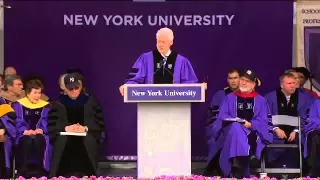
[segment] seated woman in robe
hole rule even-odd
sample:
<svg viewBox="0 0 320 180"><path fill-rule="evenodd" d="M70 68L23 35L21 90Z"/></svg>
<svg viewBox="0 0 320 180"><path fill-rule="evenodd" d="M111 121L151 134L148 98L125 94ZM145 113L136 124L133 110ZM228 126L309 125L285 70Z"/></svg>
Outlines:
<svg viewBox="0 0 320 180"><path fill-rule="evenodd" d="M44 87L45 85L44 79L38 74L36 73L31 73L29 74L23 79L23 81L24 85L27 81L34 80L39 80L42 84ZM41 99L45 101L50 102L50 100L48 96L46 96L43 92L41 95ZM25 91L22 92L22 97L25 97Z"/></svg>
<svg viewBox="0 0 320 180"><path fill-rule="evenodd" d="M16 123L17 136L16 140L17 150L17 154L16 158L17 166L18 176L29 177L38 177L43 176L47 174L49 170L50 152L50 147L48 133L47 128L48 124L48 113L50 109L48 102L41 100L41 96L43 89L43 84L38 80L31 80L27 81L25 85L26 97L21 99L11 105L15 111L17 116Z"/></svg>
<svg viewBox="0 0 320 180"><path fill-rule="evenodd" d="M95 175L97 174L98 155L101 142L101 134L104 129L104 119L101 107L94 97L83 92L82 88L82 84L78 76L72 73L73 74L67 74L64 78L64 82L66 95L60 95L57 100L53 101L48 120L48 126L50 141L53 146L53 153L50 173L50 177L64 176L65 177L75 176L79 177ZM60 135L60 132L68 132L78 134L82 133L83 136L67 135Z"/></svg>
<svg viewBox="0 0 320 180"><path fill-rule="evenodd" d="M2 104L4 105L0 105L0 178L3 179L8 179L10 178L11 166L12 146L14 144L14 140L16 137L16 132L15 125L16 115L14 111L11 107L11 106L7 104Z"/></svg>

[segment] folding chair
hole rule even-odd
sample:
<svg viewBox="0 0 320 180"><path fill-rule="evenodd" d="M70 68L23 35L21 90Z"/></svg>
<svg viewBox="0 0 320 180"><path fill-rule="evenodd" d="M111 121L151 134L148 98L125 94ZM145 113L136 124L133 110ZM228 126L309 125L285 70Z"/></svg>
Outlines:
<svg viewBox="0 0 320 180"><path fill-rule="evenodd" d="M12 163L11 166L12 179L15 179L16 177L16 172L17 174L16 167L16 155L17 149L14 144L12 148L11 163Z"/></svg>
<svg viewBox="0 0 320 180"><path fill-rule="evenodd" d="M267 145L261 156L261 172L264 173L284 174L294 174L299 173L301 178L302 176L302 149L301 140L302 142L301 134L301 130L300 117L295 117L283 115L278 115L278 118L275 118L275 116L272 116L272 119L273 125L286 125L291 126L298 127L298 144L271 144ZM299 168L266 168L265 165L265 159L267 152L268 148L295 148L299 150ZM290 119L290 120L287 119L291 118Z"/></svg>

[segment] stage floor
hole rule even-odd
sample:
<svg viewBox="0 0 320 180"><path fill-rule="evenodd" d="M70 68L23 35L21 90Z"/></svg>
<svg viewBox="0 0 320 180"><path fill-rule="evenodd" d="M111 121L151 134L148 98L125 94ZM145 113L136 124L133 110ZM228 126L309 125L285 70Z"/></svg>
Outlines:
<svg viewBox="0 0 320 180"><path fill-rule="evenodd" d="M126 176L127 177L129 176L135 178L137 177L137 174L136 163L134 162L125 163L121 162L100 162L99 165L99 171L97 175L107 177L105 176L118 177L122 177ZM192 174L195 175L202 175L205 169L205 162L192 162ZM282 178L282 174L268 174L269 178L270 177ZM299 174L290 174L289 177L292 178L299 178ZM252 176L259 176L258 172L257 174L252 174Z"/></svg>
<svg viewBox="0 0 320 180"><path fill-rule="evenodd" d="M136 164L135 162L124 163L120 162L100 162L99 165L99 175L102 176L108 176L119 177L128 176L136 178L137 177L137 173ZM205 169L205 163L203 162L194 162L196 163L192 163L192 174L197 175L202 175Z"/></svg>

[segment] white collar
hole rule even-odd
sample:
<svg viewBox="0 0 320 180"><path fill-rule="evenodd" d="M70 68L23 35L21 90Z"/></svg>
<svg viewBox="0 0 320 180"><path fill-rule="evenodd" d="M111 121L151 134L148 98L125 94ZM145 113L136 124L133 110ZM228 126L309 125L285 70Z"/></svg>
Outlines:
<svg viewBox="0 0 320 180"><path fill-rule="evenodd" d="M286 97L287 101L290 101L291 95L287 96Z"/></svg>
<svg viewBox="0 0 320 180"><path fill-rule="evenodd" d="M167 55L160 54L164 57L167 57L171 54L171 50L169 48L169 51L165 54Z"/></svg>

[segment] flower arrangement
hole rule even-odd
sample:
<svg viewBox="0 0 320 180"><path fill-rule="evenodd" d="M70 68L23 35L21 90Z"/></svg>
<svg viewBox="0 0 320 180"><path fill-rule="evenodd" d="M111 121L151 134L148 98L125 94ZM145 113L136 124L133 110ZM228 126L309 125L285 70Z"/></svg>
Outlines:
<svg viewBox="0 0 320 180"><path fill-rule="evenodd" d="M230 178L212 177L208 177L196 175L191 175L193 176L162 176L154 178L140 178L136 179L132 177L105 177L99 176L101 177L91 176L86 176L81 178L75 177L66 178L64 177L59 177L49 178L45 177L37 178L33 177L28 179L21 177L16 178L16 180L238 180L235 178ZM317 180L320 178L301 177L303 178L296 178L292 180ZM260 180L260 178L256 177L253 177L249 178L245 178L242 180ZM275 178L265 177L263 180L278 180Z"/></svg>

